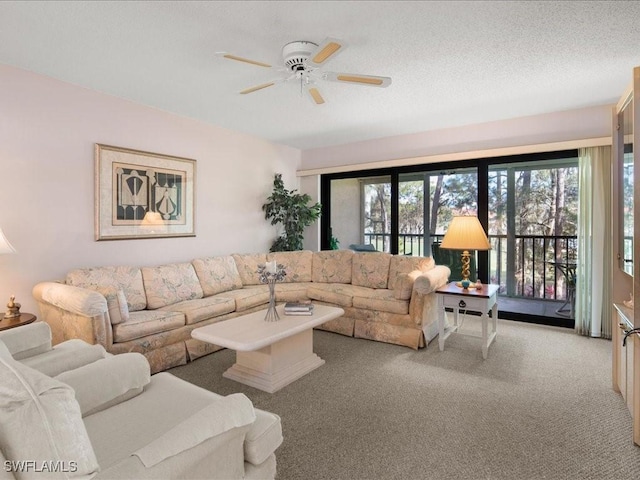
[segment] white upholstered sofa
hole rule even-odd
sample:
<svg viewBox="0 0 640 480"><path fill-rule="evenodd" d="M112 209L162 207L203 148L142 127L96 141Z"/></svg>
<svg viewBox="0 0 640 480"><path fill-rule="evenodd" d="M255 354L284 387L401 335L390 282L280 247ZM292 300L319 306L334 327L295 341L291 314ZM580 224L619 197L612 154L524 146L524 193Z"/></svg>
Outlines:
<svg viewBox="0 0 640 480"><path fill-rule="evenodd" d="M178 479L201 478L213 479L274 478L276 473L275 451L282 442L280 417L254 408L250 400L241 393L223 397L188 383L166 372L150 375L149 363L139 352L112 356L101 346L73 340L52 347L50 329L43 321L0 333L0 479L67 478Z"/></svg>
<svg viewBox="0 0 640 480"><path fill-rule="evenodd" d="M110 353L140 352L149 360L153 373L182 364L221 348L191 338L191 331L195 328L265 308L269 298L268 287L259 282L258 265L274 260L285 268L287 274L283 282L276 284L276 301L281 302L308 300L344 308L345 315L317 328L350 336L392 343L417 349L426 345L437 333L437 304L434 290L447 283L450 272L448 267L435 265L432 258L394 255L380 252L357 253L350 250L306 251L232 255L198 258L189 262L152 266L110 266L78 269L68 272L64 281L38 283L32 292L39 305L40 317L52 327L54 344L73 338L101 345Z"/></svg>

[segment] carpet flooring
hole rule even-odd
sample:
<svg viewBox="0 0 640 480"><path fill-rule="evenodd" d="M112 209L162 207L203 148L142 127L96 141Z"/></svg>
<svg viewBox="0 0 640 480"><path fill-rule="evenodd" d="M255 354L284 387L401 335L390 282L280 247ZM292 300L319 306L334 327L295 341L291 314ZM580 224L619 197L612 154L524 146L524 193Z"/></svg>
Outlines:
<svg viewBox="0 0 640 480"><path fill-rule="evenodd" d="M256 407L276 413L282 417L284 442L276 452L279 480L344 479L500 479L511 480L564 479L604 479L619 480L640 478L640 448L632 443L631 417L621 396L611 389L611 341L578 336L568 329L498 319L498 337L490 349L488 359L482 360L479 339L452 334L441 353L435 340L427 349L417 350L320 331L314 333L314 351L327 362L323 366L272 395L221 377L223 372L233 364L236 353L225 349L169 371L175 375L218 394L245 393ZM479 333L479 317L466 317L463 329Z"/></svg>

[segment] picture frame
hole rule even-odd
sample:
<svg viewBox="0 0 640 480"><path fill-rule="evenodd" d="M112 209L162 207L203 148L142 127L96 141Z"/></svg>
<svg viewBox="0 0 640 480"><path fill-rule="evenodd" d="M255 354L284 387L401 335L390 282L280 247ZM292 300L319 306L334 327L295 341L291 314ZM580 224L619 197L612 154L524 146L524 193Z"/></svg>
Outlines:
<svg viewBox="0 0 640 480"><path fill-rule="evenodd" d="M109 240L154 238L195 236L195 196L196 160L100 144L95 144L95 241Z"/></svg>

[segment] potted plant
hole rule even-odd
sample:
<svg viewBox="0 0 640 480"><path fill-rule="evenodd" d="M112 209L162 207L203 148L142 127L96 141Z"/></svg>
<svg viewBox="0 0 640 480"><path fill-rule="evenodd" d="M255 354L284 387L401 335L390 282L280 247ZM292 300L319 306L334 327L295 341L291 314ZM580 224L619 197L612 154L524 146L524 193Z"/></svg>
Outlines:
<svg viewBox="0 0 640 480"><path fill-rule="evenodd" d="M307 194L297 193L297 190L290 190L285 189L281 174L276 174L273 183L273 191L262 208L265 213L265 219L270 220L272 225L281 224L283 229L282 233L274 242L270 249L271 252L284 251L294 251L303 249L303 232L305 228L313 223L319 217L321 208L320 202L310 206L311 197Z"/></svg>

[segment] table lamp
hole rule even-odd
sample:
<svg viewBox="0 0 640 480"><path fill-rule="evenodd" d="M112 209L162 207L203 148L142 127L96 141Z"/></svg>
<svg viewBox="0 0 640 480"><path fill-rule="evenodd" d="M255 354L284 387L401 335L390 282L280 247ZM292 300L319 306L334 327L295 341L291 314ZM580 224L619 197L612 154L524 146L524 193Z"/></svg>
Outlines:
<svg viewBox="0 0 640 480"><path fill-rule="evenodd" d="M441 243L440 248L456 250L462 250L461 260L462 262L462 280L458 285L464 288L468 288L470 284L469 276L470 254L469 250L490 250L491 246L483 228L476 216L455 216L450 224L448 229Z"/></svg>

